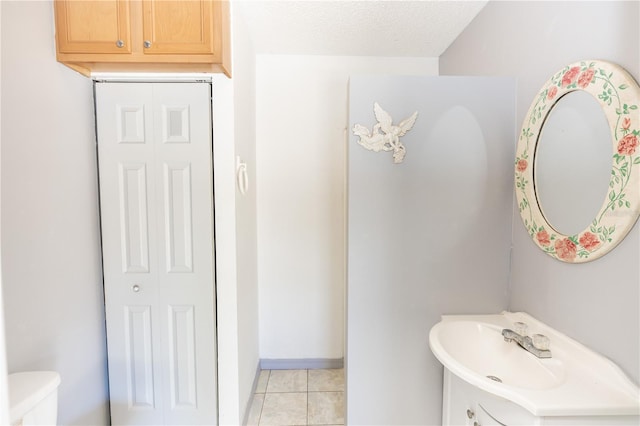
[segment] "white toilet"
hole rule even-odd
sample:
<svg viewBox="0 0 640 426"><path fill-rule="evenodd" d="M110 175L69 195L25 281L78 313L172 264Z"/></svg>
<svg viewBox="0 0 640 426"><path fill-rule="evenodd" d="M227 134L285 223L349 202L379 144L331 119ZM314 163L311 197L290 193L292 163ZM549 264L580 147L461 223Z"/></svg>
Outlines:
<svg viewBox="0 0 640 426"><path fill-rule="evenodd" d="M10 415L10 423L12 426L21 425L25 426L36 425L55 425L57 418L57 393L60 382L60 376L57 372L47 371L34 371L8 374L8 384Z"/></svg>

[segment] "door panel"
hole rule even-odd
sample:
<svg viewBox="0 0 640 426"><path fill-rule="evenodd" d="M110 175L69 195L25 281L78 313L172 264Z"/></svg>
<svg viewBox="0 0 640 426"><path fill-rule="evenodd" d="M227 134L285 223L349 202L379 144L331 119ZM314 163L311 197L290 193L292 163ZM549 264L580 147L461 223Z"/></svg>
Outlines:
<svg viewBox="0 0 640 426"><path fill-rule="evenodd" d="M153 370L151 324L151 306L125 306L124 310L125 316L125 337L127 368L127 381L129 408L154 408Z"/></svg>
<svg viewBox="0 0 640 426"><path fill-rule="evenodd" d="M159 232L158 257L162 269L159 273L160 304L166 312L162 319L163 339L169 347L163 354L163 368L171 373L171 385L164 388L164 397L174 409L165 411L165 421L172 424L198 421L197 413L204 417L215 416L216 381L201 379L215 376L215 324L212 316L215 312L213 255L213 202L210 109L197 105L210 105L210 94L208 84L180 84L179 96L169 85L157 85L154 89L154 135L156 142L156 181L162 183L163 203L158 206L158 224L163 227L163 232ZM179 307L191 307L192 325L175 311ZM177 347L178 337L196 346ZM195 330L195 340L188 339L190 326ZM181 134L181 139L177 142L172 138ZM197 380L193 379L197 370Z"/></svg>
<svg viewBox="0 0 640 426"><path fill-rule="evenodd" d="M189 143L189 108L185 105L163 105L162 109L163 133L163 143Z"/></svg>
<svg viewBox="0 0 640 426"><path fill-rule="evenodd" d="M146 165L142 163L118 163L119 179L121 237L122 268L124 273L149 272L149 253L147 211L147 192Z"/></svg>
<svg viewBox="0 0 640 426"><path fill-rule="evenodd" d="M173 163L164 163L165 214L164 221L166 225L166 271L170 273L182 272L184 273L193 272L192 250L191 199L191 168L189 163Z"/></svg>
<svg viewBox="0 0 640 426"><path fill-rule="evenodd" d="M195 335L194 306L189 306L169 306L170 324L170 344L169 359L171 384L170 389L171 396L170 400L172 408L197 407L197 395Z"/></svg>
<svg viewBox="0 0 640 426"><path fill-rule="evenodd" d="M216 395L215 297L214 288L212 156L210 113L210 85L201 83L96 83L96 97L102 228L112 417L113 424L215 424L217 416Z"/></svg>
<svg viewBox="0 0 640 426"><path fill-rule="evenodd" d="M117 113L116 117L117 123L116 122L117 127L118 143L145 143L145 134L144 119L145 117L144 104L139 104L137 105L119 105L116 107Z"/></svg>
<svg viewBox="0 0 640 426"><path fill-rule="evenodd" d="M96 101L104 279L107 327L110 401L113 424L163 424L163 415L161 401L162 378L160 361L154 349L162 347L158 330L160 322L157 288L157 221L153 213L156 209L156 183L153 178L154 146L153 138L152 85L115 84L97 83L96 88Z"/></svg>

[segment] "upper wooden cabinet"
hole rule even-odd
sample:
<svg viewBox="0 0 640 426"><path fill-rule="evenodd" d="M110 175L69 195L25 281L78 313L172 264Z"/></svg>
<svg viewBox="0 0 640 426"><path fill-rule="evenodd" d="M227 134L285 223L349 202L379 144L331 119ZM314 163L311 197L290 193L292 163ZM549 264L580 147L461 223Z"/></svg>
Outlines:
<svg viewBox="0 0 640 426"><path fill-rule="evenodd" d="M213 29L215 25L211 1L143 1L143 37L144 54L215 54Z"/></svg>
<svg viewBox="0 0 640 426"><path fill-rule="evenodd" d="M87 76L92 72L144 71L151 72L167 71L176 72L223 72L230 75L229 28L228 1L214 0L55 0L57 60Z"/></svg>
<svg viewBox="0 0 640 426"><path fill-rule="evenodd" d="M56 20L58 53L71 54L77 53L92 54L131 54L130 17L130 3L123 1L113 0L111 1L64 1L56 2Z"/></svg>

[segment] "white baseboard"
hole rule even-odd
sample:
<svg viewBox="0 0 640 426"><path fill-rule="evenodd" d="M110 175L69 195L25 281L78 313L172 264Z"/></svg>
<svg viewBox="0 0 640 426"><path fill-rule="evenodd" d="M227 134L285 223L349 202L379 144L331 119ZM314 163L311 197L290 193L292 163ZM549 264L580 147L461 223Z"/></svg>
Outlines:
<svg viewBox="0 0 640 426"><path fill-rule="evenodd" d="M260 368L263 370L273 370L296 369L336 369L343 368L344 364L344 358L334 359L314 358L312 359L260 359Z"/></svg>

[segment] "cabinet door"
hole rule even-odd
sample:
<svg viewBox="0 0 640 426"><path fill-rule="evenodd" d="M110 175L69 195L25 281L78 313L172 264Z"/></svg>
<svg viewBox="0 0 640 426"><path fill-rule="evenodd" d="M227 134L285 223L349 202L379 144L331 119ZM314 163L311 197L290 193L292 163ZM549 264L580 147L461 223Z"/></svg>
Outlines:
<svg viewBox="0 0 640 426"><path fill-rule="evenodd" d="M71 0L55 0L55 10L58 48L58 53L95 53L99 54L112 53L119 53L126 54L131 53L130 22L130 15L129 2L124 0L103 0L99 1Z"/></svg>
<svg viewBox="0 0 640 426"><path fill-rule="evenodd" d="M477 423L482 426L507 426L506 424L499 421L493 416L486 411L482 405L477 404L476 412L477 418ZM533 425L533 423L530 424Z"/></svg>
<svg viewBox="0 0 640 426"><path fill-rule="evenodd" d="M180 0L176 1L160 0L143 0L143 21L144 53L149 54L214 54L214 38L213 34L214 22L213 8L218 6L219 1L215 2L208 0Z"/></svg>
<svg viewBox="0 0 640 426"><path fill-rule="evenodd" d="M473 425L475 417L475 402L473 396L473 392L470 392L466 385L458 378L445 368L443 378L443 413L442 426L462 426Z"/></svg>

